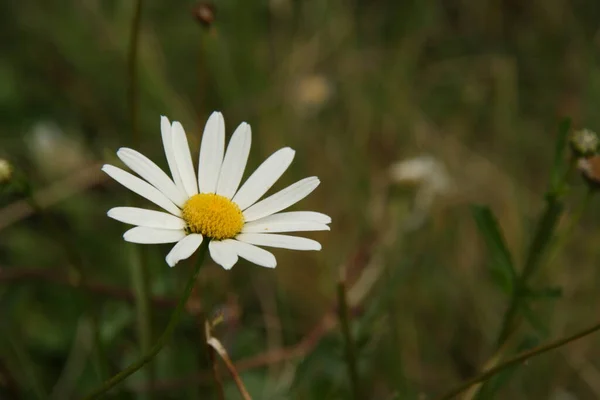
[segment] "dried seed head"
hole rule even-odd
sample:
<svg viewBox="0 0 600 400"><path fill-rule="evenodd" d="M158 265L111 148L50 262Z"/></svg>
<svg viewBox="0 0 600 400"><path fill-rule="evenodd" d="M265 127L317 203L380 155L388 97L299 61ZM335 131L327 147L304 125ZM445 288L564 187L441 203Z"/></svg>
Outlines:
<svg viewBox="0 0 600 400"><path fill-rule="evenodd" d="M588 129L581 129L573 132L570 138L570 141L572 149L576 154L578 156L587 156L592 155L596 153L599 147L600 143L600 139L596 133Z"/></svg>
<svg viewBox="0 0 600 400"><path fill-rule="evenodd" d="M193 12L194 16L198 22L207 28L211 26L215 19L215 6L210 2L201 2L194 7Z"/></svg>
<svg viewBox="0 0 600 400"><path fill-rule="evenodd" d="M578 159L577 163L577 167L589 185L595 188L600 188L600 156L596 155L586 158L582 158Z"/></svg>

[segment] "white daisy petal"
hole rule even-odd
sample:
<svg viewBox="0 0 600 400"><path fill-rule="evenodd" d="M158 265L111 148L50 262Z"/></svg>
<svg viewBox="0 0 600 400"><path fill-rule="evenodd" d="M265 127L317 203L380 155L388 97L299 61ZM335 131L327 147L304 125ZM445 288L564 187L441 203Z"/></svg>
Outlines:
<svg viewBox="0 0 600 400"><path fill-rule="evenodd" d="M290 212L285 212L273 214L262 218L251 223L263 223L298 222L315 222L323 224L327 224L331 223L331 217L324 214L318 212L306 211L294 211Z"/></svg>
<svg viewBox="0 0 600 400"><path fill-rule="evenodd" d="M321 250L321 246L319 242L306 238L286 235L253 233L245 233L236 235L236 240L247 243L260 246L275 247L296 250Z"/></svg>
<svg viewBox="0 0 600 400"><path fill-rule="evenodd" d="M219 112L213 112L210 116L205 126L200 149L198 171L198 185L200 193L215 193L223 160L225 141L225 131L223 115Z"/></svg>
<svg viewBox="0 0 600 400"><path fill-rule="evenodd" d="M287 232L310 231L328 231L331 229L328 225L316 222L306 221L298 221L266 222L259 221L255 221L245 224L242 230L242 233L270 233Z"/></svg>
<svg viewBox="0 0 600 400"><path fill-rule="evenodd" d="M171 250L166 257L166 261L169 266L172 267L180 261L188 258L198 249L201 244L203 240L203 236L200 234L189 234L179 241Z"/></svg>
<svg viewBox="0 0 600 400"><path fill-rule="evenodd" d="M166 158L168 163L171 174L176 185L182 192L186 192L180 176L177 165L175 154L173 147L173 142L171 130L171 124L168 118L164 116L161 116L161 135Z"/></svg>
<svg viewBox="0 0 600 400"><path fill-rule="evenodd" d="M238 256L258 265L269 268L276 268L277 263L274 255L268 251L260 248L248 243L246 243L231 239L221 241L236 252Z"/></svg>
<svg viewBox="0 0 600 400"><path fill-rule="evenodd" d="M142 154L132 149L126 148L122 148L117 151L117 156L130 168L149 183L158 189L179 207L183 207L188 197L177 187L164 171L163 171L152 161Z"/></svg>
<svg viewBox="0 0 600 400"><path fill-rule="evenodd" d="M319 179L316 177L308 177L297 182L257 203L245 210L243 213L245 221L249 222L268 216L284 209L296 203L301 200L313 191L320 183Z"/></svg>
<svg viewBox="0 0 600 400"><path fill-rule="evenodd" d="M251 127L245 121L237 127L230 140L222 165L217 187L216 193L230 199L233 197L239 186L245 169L248 158L251 145Z"/></svg>
<svg viewBox="0 0 600 400"><path fill-rule="evenodd" d="M107 164L102 167L102 170L115 180L130 190L156 204L172 214L176 216L181 216L181 210L174 204L162 193L157 189L146 182L119 168Z"/></svg>
<svg viewBox="0 0 600 400"><path fill-rule="evenodd" d="M177 120L172 123L171 131L173 143L173 149L177 166L182 182L184 188L188 196L191 197L198 194L198 190L197 183L188 142L183 126Z"/></svg>
<svg viewBox="0 0 600 400"><path fill-rule="evenodd" d="M288 147L280 149L265 160L240 187L248 159L252 137L250 126L244 122L237 126L225 150L225 124L221 113L213 112L205 125L199 157L198 175L194 167L188 141L183 127L177 120L171 123L167 117L161 115L161 137L171 176L143 154L128 148L120 148L117 155L130 169L143 179L112 165L103 165L102 170L130 190L163 208L166 212L133 207L114 207L107 213L110 218L136 226L124 233L123 238L129 242L145 244L176 243L165 258L170 267L188 258L197 250L204 239L214 261L229 271L241 257L260 266L275 268L277 264L275 255L259 246L275 247L299 250L321 250L320 243L307 238L278 234L286 232L330 230L331 218L324 214L308 211L280 212L305 197L321 183L315 176L303 179L272 195L262 199L293 161L296 152ZM188 234L187 224L194 226L207 226L206 231L229 238L242 227L241 232L231 239L215 240L200 234ZM182 217L184 206L192 207L186 219ZM189 203L189 198L201 194L197 203ZM235 207L227 204L229 200L240 208ZM204 205L204 193L209 201Z"/></svg>
<svg viewBox="0 0 600 400"><path fill-rule="evenodd" d="M132 207L115 207L108 211L107 216L121 222L133 225L155 228L181 230L185 228L186 224L183 219L163 212Z"/></svg>
<svg viewBox="0 0 600 400"><path fill-rule="evenodd" d="M243 210L249 207L265 194L287 169L293 160L295 153L291 148L287 147L281 149L274 153L258 167L254 173L250 176L235 195L232 200Z"/></svg>
<svg viewBox="0 0 600 400"><path fill-rule="evenodd" d="M210 254L212 258L217 264L221 265L224 269L229 270L236 264L238 260L238 256L234 248L227 241L223 241L211 240L209 243L209 248Z"/></svg>
<svg viewBox="0 0 600 400"><path fill-rule="evenodd" d="M143 244L149 244L170 243L177 242L186 236L185 230L172 230L143 227L135 227L124 233L123 238L129 242Z"/></svg>

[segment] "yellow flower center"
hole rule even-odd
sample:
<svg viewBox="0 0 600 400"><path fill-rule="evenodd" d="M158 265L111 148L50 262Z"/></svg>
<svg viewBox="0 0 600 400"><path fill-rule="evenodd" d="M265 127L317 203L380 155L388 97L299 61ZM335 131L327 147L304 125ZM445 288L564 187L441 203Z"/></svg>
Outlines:
<svg viewBox="0 0 600 400"><path fill-rule="evenodd" d="M244 222L242 213L238 205L225 197L215 194L197 194L190 198L185 204L182 211L183 218L187 224L188 231L194 233L199 233L209 238L214 239L221 240L235 237L242 229Z"/></svg>

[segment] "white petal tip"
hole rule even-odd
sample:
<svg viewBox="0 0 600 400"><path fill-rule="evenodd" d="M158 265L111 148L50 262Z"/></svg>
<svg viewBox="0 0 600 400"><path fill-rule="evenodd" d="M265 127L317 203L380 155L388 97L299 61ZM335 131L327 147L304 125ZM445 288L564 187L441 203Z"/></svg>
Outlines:
<svg viewBox="0 0 600 400"><path fill-rule="evenodd" d="M168 265L170 268L174 267L177 263L178 262L173 262L173 260L171 260L168 258L167 257L166 261Z"/></svg>
<svg viewBox="0 0 600 400"><path fill-rule="evenodd" d="M222 113L218 111L215 111L211 113L207 121L207 126L209 123L210 122L215 120L216 118L219 123L223 123L224 122L224 118Z"/></svg>
<svg viewBox="0 0 600 400"><path fill-rule="evenodd" d="M161 114L160 121L161 127L161 131L165 134L169 132L170 132L171 125L170 121L166 116L162 115Z"/></svg>

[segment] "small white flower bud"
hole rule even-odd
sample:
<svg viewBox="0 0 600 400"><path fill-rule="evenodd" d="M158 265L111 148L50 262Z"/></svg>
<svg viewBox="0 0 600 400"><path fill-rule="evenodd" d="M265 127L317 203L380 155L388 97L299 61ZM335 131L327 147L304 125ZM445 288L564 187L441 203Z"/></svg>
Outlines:
<svg viewBox="0 0 600 400"><path fill-rule="evenodd" d="M570 138L571 146L573 150L577 155L582 156L588 156L596 153L600 144L600 139L596 133L588 129L581 129L583 130L574 131Z"/></svg>

